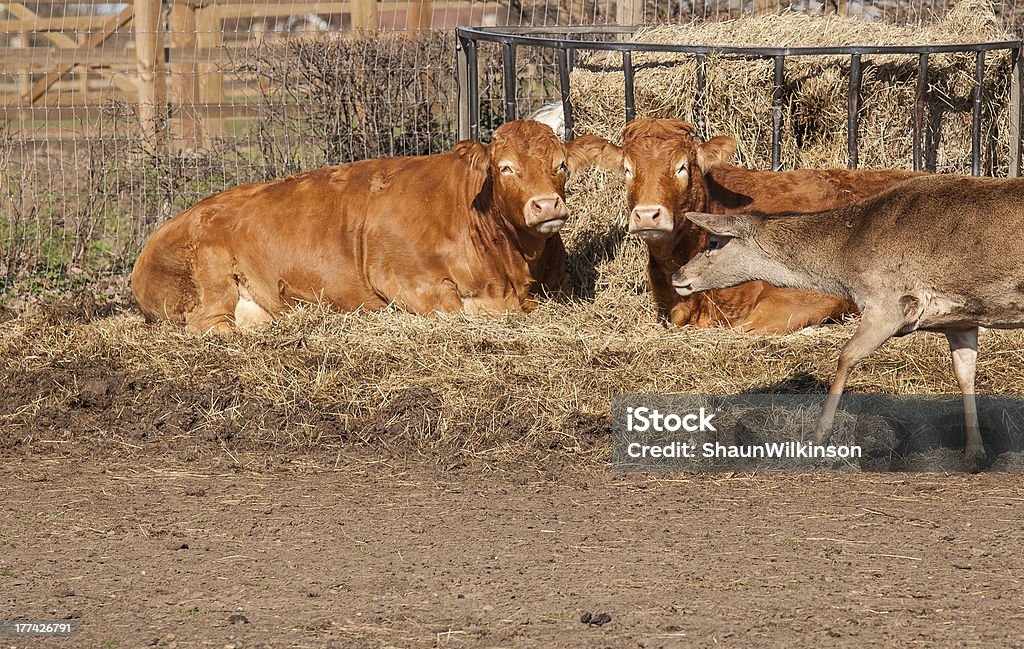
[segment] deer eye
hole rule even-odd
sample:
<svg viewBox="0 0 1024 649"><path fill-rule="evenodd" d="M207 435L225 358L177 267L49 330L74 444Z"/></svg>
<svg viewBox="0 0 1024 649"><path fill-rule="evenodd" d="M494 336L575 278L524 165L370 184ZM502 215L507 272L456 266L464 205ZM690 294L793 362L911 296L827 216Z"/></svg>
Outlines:
<svg viewBox="0 0 1024 649"><path fill-rule="evenodd" d="M709 237L705 250L709 252L721 249L724 246L728 239L726 237L713 236Z"/></svg>
<svg viewBox="0 0 1024 649"><path fill-rule="evenodd" d="M704 248L709 252L720 250L729 242L729 236L720 236L713 234L708 239L708 246Z"/></svg>

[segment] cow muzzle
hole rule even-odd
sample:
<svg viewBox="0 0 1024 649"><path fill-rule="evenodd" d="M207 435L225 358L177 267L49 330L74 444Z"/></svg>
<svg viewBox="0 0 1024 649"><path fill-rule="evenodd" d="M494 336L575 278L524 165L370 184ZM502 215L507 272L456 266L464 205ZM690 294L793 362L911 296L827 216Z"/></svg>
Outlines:
<svg viewBox="0 0 1024 649"><path fill-rule="evenodd" d="M693 279L686 276L683 269L681 268L673 274L672 279L673 287L677 294L683 297L687 297L695 293Z"/></svg>
<svg viewBox="0 0 1024 649"><path fill-rule="evenodd" d="M527 201L525 208L526 223L540 234L552 235L559 232L565 223L569 215L568 209L561 197L556 195L552 197L534 197Z"/></svg>
<svg viewBox="0 0 1024 649"><path fill-rule="evenodd" d="M672 232L674 226L671 213L667 208L661 205L638 205L631 210L628 227L629 233L634 234L647 241L652 241L662 239Z"/></svg>

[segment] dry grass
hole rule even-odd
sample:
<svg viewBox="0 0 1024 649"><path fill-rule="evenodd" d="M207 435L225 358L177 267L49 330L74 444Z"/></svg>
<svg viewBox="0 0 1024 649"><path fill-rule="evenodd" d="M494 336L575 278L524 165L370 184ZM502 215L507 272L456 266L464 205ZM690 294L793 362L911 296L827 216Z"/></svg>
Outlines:
<svg viewBox="0 0 1024 649"><path fill-rule="evenodd" d="M291 313L267 329L238 335L231 339L197 338L172 325L148 326L131 313L89 321L41 312L0 324L0 347L6 384L13 386L0 406L3 447L46 442L80 448L103 444L125 453L154 444L212 445L228 452L368 448L394 453L429 453L459 459L512 460L570 453L584 462L606 460L610 399L618 393L732 393L746 391L820 392L832 374L839 347L852 331L852 324L777 337L748 336L725 330L666 330L652 323L646 299L599 300L594 303L548 304L528 317L478 318L461 315L427 318L396 312L338 314L312 306ZM938 393L955 391L944 340L921 334L890 342L854 374L851 392ZM980 390L1024 393L1019 369L1024 361L1024 334L989 332L982 337L979 376Z"/></svg>

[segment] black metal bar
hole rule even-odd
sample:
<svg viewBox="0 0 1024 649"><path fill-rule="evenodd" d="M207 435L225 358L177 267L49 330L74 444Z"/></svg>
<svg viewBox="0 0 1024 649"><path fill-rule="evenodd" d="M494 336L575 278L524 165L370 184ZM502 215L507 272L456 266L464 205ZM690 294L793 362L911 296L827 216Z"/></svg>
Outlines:
<svg viewBox="0 0 1024 649"><path fill-rule="evenodd" d="M860 104L861 81L862 75L861 54L855 54L851 56L850 77L848 92L848 151L849 161L848 165L850 169L856 169L858 164L858 143L857 139Z"/></svg>
<svg viewBox="0 0 1024 649"><path fill-rule="evenodd" d="M784 85L784 56L775 56L774 61L774 76L772 96L772 171L778 171L782 169L781 156L781 136L783 115L782 108Z"/></svg>
<svg viewBox="0 0 1024 649"><path fill-rule="evenodd" d="M625 49L622 54L624 76L625 94L625 119L627 123L632 121L635 117L634 76L634 72L631 55L631 51Z"/></svg>
<svg viewBox="0 0 1024 649"><path fill-rule="evenodd" d="M575 49L571 49L561 48L566 49L567 53L567 68L570 74L575 66ZM575 40L573 34L567 34L564 38L569 41Z"/></svg>
<svg viewBox="0 0 1024 649"><path fill-rule="evenodd" d="M694 104L694 117L696 124L697 133L702 139L706 140L708 136L706 124L706 99L707 72L706 55L702 54L696 55L697 71L697 92Z"/></svg>
<svg viewBox="0 0 1024 649"><path fill-rule="evenodd" d="M505 43L502 47L503 82L505 106L504 114L506 122L515 120L517 111L516 92L517 81L516 66L516 45L509 43Z"/></svg>
<svg viewBox="0 0 1024 649"><path fill-rule="evenodd" d="M566 48L560 48L556 50L559 75L562 108L564 119L564 138L566 142L574 140L574 129L570 96L570 82L569 57Z"/></svg>
<svg viewBox="0 0 1024 649"><path fill-rule="evenodd" d="M928 74L929 55L923 52L919 57L919 68L915 99L913 126L913 169L919 172L922 168L922 144L924 123L924 113L928 84L927 78Z"/></svg>
<svg viewBox="0 0 1024 649"><path fill-rule="evenodd" d="M716 53L775 59L776 76L773 91L773 168L781 168L781 140L784 58L788 56L821 55L848 55L852 58L849 101L854 109L849 112L848 144L851 168L857 165L857 123L859 118L861 74L859 62L861 55L882 54L917 54L922 65L919 70L917 99L914 110L914 167L925 167L923 141L926 132L924 104L928 90L928 55L940 53L971 52L977 54L972 129L972 173L981 173L981 108L984 101L984 69L986 52L1007 51L1015 61L1024 49L1024 40L942 45L804 47L745 47L643 43L627 40L581 40L603 34L630 34L635 30L630 27L609 27L576 26L525 28L521 27L457 28L457 34L465 53L464 67L476 73L466 75L468 101L460 115L460 132L466 132L465 123L472 137L479 139L480 117L478 47L480 41L513 46L510 69L514 69L514 47L518 45L565 49L566 69L570 73L575 64L575 51L622 51L626 90L627 120L635 117L634 69L630 55L633 51L687 53L701 56ZM1019 99L1011 108L1019 117L1010 129L1024 130L1024 75L1018 74L1016 88ZM707 110L706 97L695 108L695 120L706 130ZM1014 152L1018 152L1017 161L1024 157L1023 144L1011 142L1011 176L1014 170ZM513 98L511 110L514 114L515 80L505 78L505 85L513 84L512 93L506 92L506 117L510 111L509 96Z"/></svg>
<svg viewBox="0 0 1024 649"><path fill-rule="evenodd" d="M1021 41L1017 40L962 44L893 46L782 47L763 47L642 43L631 41L568 41L556 38L542 38L526 35L539 33L558 34L626 34L634 32L632 28L603 27L599 30L586 26L574 28L564 27L545 27L535 28L519 27L457 28L458 34L482 41L553 48L564 47L571 49L617 51L673 52L694 54L705 53L737 54L762 57L814 55L893 54L906 54L968 52L1006 50L1021 46Z"/></svg>
<svg viewBox="0 0 1024 649"><path fill-rule="evenodd" d="M978 51L976 55L975 80L973 95L972 130L971 135L972 139L971 160L972 176L980 176L981 158L980 146L981 136L981 114L983 98L983 91L985 64L985 51Z"/></svg>
<svg viewBox="0 0 1024 649"><path fill-rule="evenodd" d="M1016 105L1011 107L1011 115L1015 115L1015 124L1011 124L1011 162L1012 166L1009 173L1010 177L1020 177L1022 173L1022 153L1024 153L1024 144L1022 140L1024 136L1024 75L1021 70L1024 66L1024 62L1021 58L1024 52L1021 48L1015 48L1012 53L1011 59L1014 65L1011 79L1016 81ZM1011 89L1011 98L1014 93Z"/></svg>
<svg viewBox="0 0 1024 649"><path fill-rule="evenodd" d="M465 48L467 72L467 82L469 101L469 137L473 140L480 140L480 130L479 126L480 116L479 81L479 75L477 49L477 42L468 39L465 43Z"/></svg>

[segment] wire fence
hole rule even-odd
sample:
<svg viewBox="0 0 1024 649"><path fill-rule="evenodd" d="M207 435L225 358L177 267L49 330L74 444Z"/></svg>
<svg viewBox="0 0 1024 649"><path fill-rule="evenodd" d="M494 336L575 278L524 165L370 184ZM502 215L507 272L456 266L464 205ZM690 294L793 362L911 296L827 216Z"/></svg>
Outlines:
<svg viewBox="0 0 1024 649"><path fill-rule="evenodd" d="M621 0L375 1L136 0L130 3L43 0L0 4L0 241L0 288L6 301L16 306L35 295L86 285L115 297L126 295L124 280L143 242L156 225L212 193L239 183L268 180L307 169L371 157L428 154L447 150L455 141L457 126L455 25L504 25L629 24L719 20L757 13L782 10L846 14L867 20L914 23L947 11L945 0ZM523 48L517 60L523 114L558 94L556 66L549 53ZM481 48L481 125L486 131L502 121L500 55ZM1021 16L1015 0L1007 0L996 8L1003 23L1020 33Z"/></svg>

